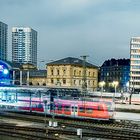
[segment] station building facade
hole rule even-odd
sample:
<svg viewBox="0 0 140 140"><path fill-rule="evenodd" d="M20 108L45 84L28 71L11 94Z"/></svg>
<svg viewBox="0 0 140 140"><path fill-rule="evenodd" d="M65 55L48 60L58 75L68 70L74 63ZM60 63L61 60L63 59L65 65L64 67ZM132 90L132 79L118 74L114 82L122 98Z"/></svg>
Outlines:
<svg viewBox="0 0 140 140"><path fill-rule="evenodd" d="M46 64L47 68L47 85L50 86L58 86L67 87L82 88L83 78L83 60L76 58L70 57L69 57L55 61ZM93 91L97 89L98 83L98 67L94 65L87 62L85 64L86 69L86 73L87 89Z"/></svg>

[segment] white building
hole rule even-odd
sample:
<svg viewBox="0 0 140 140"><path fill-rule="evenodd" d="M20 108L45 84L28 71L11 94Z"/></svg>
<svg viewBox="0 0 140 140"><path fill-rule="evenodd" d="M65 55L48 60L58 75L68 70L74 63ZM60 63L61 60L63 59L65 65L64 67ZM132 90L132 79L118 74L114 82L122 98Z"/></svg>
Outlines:
<svg viewBox="0 0 140 140"><path fill-rule="evenodd" d="M132 89L139 90L140 88L140 37L132 37L130 43L130 88Z"/></svg>
<svg viewBox="0 0 140 140"><path fill-rule="evenodd" d="M0 22L0 60L7 60L7 35L8 25L2 22Z"/></svg>
<svg viewBox="0 0 140 140"><path fill-rule="evenodd" d="M37 64L37 32L34 30L28 27L13 27L12 30L12 61L15 62L21 63L24 64L28 63L32 64L36 66Z"/></svg>

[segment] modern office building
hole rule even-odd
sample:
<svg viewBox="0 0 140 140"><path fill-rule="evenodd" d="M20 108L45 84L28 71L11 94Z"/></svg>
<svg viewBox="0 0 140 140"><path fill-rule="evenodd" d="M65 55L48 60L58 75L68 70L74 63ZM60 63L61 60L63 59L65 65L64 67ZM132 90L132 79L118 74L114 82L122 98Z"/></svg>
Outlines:
<svg viewBox="0 0 140 140"><path fill-rule="evenodd" d="M28 64L26 63L32 64L36 66L37 66L37 32L31 28L27 27L13 27L12 30L12 61L15 62L22 64Z"/></svg>
<svg viewBox="0 0 140 140"><path fill-rule="evenodd" d="M133 89L137 91L140 91L140 37L132 37L130 43L130 87L132 91Z"/></svg>
<svg viewBox="0 0 140 140"><path fill-rule="evenodd" d="M8 25L2 22L0 22L0 60L7 60L7 35Z"/></svg>
<svg viewBox="0 0 140 140"><path fill-rule="evenodd" d="M111 86L113 82L113 81L117 81L118 83L118 89L121 91L126 91L127 89L127 84L129 81L130 75L129 77L130 71L130 60L128 59L113 59L109 60L106 60L103 64L100 69L100 81L104 81L105 83L106 90L110 89L109 90L114 89L115 88L111 88Z"/></svg>

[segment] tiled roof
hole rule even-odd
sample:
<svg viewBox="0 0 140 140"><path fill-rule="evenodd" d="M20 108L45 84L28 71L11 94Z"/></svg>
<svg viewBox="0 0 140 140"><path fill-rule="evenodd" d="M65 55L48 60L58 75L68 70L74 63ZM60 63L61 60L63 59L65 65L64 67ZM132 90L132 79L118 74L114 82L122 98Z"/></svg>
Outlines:
<svg viewBox="0 0 140 140"><path fill-rule="evenodd" d="M83 60L76 58L71 57L67 57L67 58L62 59L45 64L48 65L71 65L78 66L82 67L83 65ZM86 67L94 68L98 68L98 67L90 63L86 62Z"/></svg>
<svg viewBox="0 0 140 140"><path fill-rule="evenodd" d="M46 77L47 75L47 71L45 70L31 70L30 72L30 76L33 77Z"/></svg>

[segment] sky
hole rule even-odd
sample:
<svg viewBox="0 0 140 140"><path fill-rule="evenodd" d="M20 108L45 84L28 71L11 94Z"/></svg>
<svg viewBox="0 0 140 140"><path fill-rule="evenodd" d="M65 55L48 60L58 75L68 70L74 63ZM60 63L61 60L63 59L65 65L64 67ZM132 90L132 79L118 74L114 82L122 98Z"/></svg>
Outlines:
<svg viewBox="0 0 140 140"><path fill-rule="evenodd" d="M40 64L40 67L53 60L61 59L67 57L74 57L79 58L83 55L88 55L87 61L91 63L100 66L105 60L113 58L119 59L120 58L129 58L130 46L129 48L130 38L136 36L140 36L140 0L0 0L0 20L8 25L8 59L11 60L12 41L11 36L11 31L12 27L30 27L38 32L38 67Z"/></svg>

